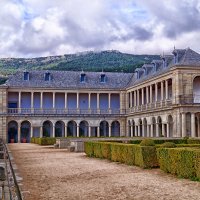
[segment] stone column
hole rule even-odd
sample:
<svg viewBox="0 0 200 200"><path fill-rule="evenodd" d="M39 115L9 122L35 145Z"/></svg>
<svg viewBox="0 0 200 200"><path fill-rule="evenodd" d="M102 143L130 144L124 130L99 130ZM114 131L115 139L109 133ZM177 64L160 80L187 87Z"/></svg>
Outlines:
<svg viewBox="0 0 200 200"><path fill-rule="evenodd" d="M151 131L150 135L152 138L154 134L153 133L154 129L153 131L153 122L151 125Z"/></svg>
<svg viewBox="0 0 200 200"><path fill-rule="evenodd" d="M134 91L134 107L138 106L137 105L137 97L136 99L137 95L136 91Z"/></svg>
<svg viewBox="0 0 200 200"><path fill-rule="evenodd" d="M101 109L100 108L99 101L99 95L101 94L97 93L97 110Z"/></svg>
<svg viewBox="0 0 200 200"><path fill-rule="evenodd" d="M55 109L55 92L53 92L53 109Z"/></svg>
<svg viewBox="0 0 200 200"><path fill-rule="evenodd" d="M91 93L88 93L88 108L90 111L91 107Z"/></svg>
<svg viewBox="0 0 200 200"><path fill-rule="evenodd" d="M140 133L143 138L145 135L145 126L146 125L142 124L142 133Z"/></svg>
<svg viewBox="0 0 200 200"><path fill-rule="evenodd" d="M111 137L111 125L109 125L109 137Z"/></svg>
<svg viewBox="0 0 200 200"><path fill-rule="evenodd" d="M79 93L77 93L77 111L79 108Z"/></svg>
<svg viewBox="0 0 200 200"><path fill-rule="evenodd" d="M138 136L141 136L140 125L138 125Z"/></svg>
<svg viewBox="0 0 200 200"><path fill-rule="evenodd" d="M67 125L65 125L64 130L64 137L67 137Z"/></svg>
<svg viewBox="0 0 200 200"><path fill-rule="evenodd" d="M98 125L97 130L97 137L100 137L100 127Z"/></svg>
<svg viewBox="0 0 200 200"><path fill-rule="evenodd" d="M79 137L79 126L77 126L77 137Z"/></svg>
<svg viewBox="0 0 200 200"><path fill-rule="evenodd" d="M165 99L168 100L169 98L168 85L168 80L165 80Z"/></svg>
<svg viewBox="0 0 200 200"><path fill-rule="evenodd" d="M195 124L195 113L191 113L191 136L194 137L195 137L196 133L195 127L196 129Z"/></svg>
<svg viewBox="0 0 200 200"><path fill-rule="evenodd" d="M40 95L40 108L43 109L43 92L41 92Z"/></svg>
<svg viewBox="0 0 200 200"><path fill-rule="evenodd" d="M159 137L159 123L156 123L156 137Z"/></svg>
<svg viewBox="0 0 200 200"><path fill-rule="evenodd" d="M91 126L89 126L88 129L88 136L91 137Z"/></svg>
<svg viewBox="0 0 200 200"><path fill-rule="evenodd" d="M152 89L152 85L150 85L150 103L154 102L153 101L153 99L152 96L153 98L152 91L153 93Z"/></svg>
<svg viewBox="0 0 200 200"><path fill-rule="evenodd" d="M32 139L33 135L33 128L31 124L30 136Z"/></svg>
<svg viewBox="0 0 200 200"><path fill-rule="evenodd" d="M161 81L161 101L165 100L164 99L164 83L165 82Z"/></svg>
<svg viewBox="0 0 200 200"><path fill-rule="evenodd" d="M182 137L185 137L186 135L186 114L184 113L182 113ZM178 128L180 129L179 126ZM180 117L179 115L178 117ZM180 135L179 136L180 138Z"/></svg>
<svg viewBox="0 0 200 200"><path fill-rule="evenodd" d="M132 96L132 92L128 93L130 94L130 108L134 107L133 106Z"/></svg>
<svg viewBox="0 0 200 200"><path fill-rule="evenodd" d="M44 137L43 136L43 126L41 126L40 129L40 138Z"/></svg>
<svg viewBox="0 0 200 200"><path fill-rule="evenodd" d="M155 102L159 101L158 100L158 83L155 83Z"/></svg>
<svg viewBox="0 0 200 200"><path fill-rule="evenodd" d="M55 125L53 123L53 134L52 134L54 138L55 136Z"/></svg>
<svg viewBox="0 0 200 200"><path fill-rule="evenodd" d="M162 123L162 135L165 136L165 125L166 124Z"/></svg>
<svg viewBox="0 0 200 200"><path fill-rule="evenodd" d="M144 105L144 88L142 88L142 105Z"/></svg>
<svg viewBox="0 0 200 200"><path fill-rule="evenodd" d="M21 143L21 127L19 123L18 126L18 143Z"/></svg>
<svg viewBox="0 0 200 200"><path fill-rule="evenodd" d="M140 104L140 99L139 96L140 98L139 93L139 88L137 91L137 106L141 105Z"/></svg>
<svg viewBox="0 0 200 200"><path fill-rule="evenodd" d="M135 136L138 136L137 129L137 125L135 125Z"/></svg>
<svg viewBox="0 0 200 200"><path fill-rule="evenodd" d="M147 137L150 137L150 134L149 129L150 127L147 123Z"/></svg>
<svg viewBox="0 0 200 200"><path fill-rule="evenodd" d="M110 112L111 109L111 93L109 93L108 96L108 108Z"/></svg>
<svg viewBox="0 0 200 200"><path fill-rule="evenodd" d="M31 92L31 109L35 108L34 107L34 92Z"/></svg>
<svg viewBox="0 0 200 200"><path fill-rule="evenodd" d="M67 109L67 102L68 104L67 99L67 93L65 93L65 109Z"/></svg>
<svg viewBox="0 0 200 200"><path fill-rule="evenodd" d="M21 113L21 92L19 92L18 95L18 112Z"/></svg>
<svg viewBox="0 0 200 200"><path fill-rule="evenodd" d="M168 121L167 126L167 137L171 136L170 135L169 124L169 123Z"/></svg>
<svg viewBox="0 0 200 200"><path fill-rule="evenodd" d="M133 126L132 123L130 129L131 127L131 137L133 137Z"/></svg>
<svg viewBox="0 0 200 200"><path fill-rule="evenodd" d="M146 90L146 104L150 103L149 102L149 87L147 85Z"/></svg>

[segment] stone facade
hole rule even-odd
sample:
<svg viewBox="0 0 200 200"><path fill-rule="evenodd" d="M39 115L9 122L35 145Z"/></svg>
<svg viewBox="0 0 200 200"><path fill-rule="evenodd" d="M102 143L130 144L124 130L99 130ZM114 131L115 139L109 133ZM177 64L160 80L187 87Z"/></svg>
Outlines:
<svg viewBox="0 0 200 200"><path fill-rule="evenodd" d="M189 48L181 50L175 49L172 56L164 56L158 61L154 61L150 64L146 64L141 68L135 70L135 73L129 74L121 73L67 72L49 72L41 71L19 72L15 75L11 76L5 84L0 86L0 110L1 114L0 123L0 136L7 142L29 142L31 137L43 137L47 136L56 137L63 137L70 136L79 137L83 136L88 137L98 137L125 136L132 137L136 136L153 137L182 137L187 136L196 137L200 137L200 55Z"/></svg>

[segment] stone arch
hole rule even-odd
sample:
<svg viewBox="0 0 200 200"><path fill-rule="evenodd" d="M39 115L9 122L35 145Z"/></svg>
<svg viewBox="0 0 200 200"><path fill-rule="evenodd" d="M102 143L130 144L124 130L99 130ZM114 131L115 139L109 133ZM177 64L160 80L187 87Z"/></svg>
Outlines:
<svg viewBox="0 0 200 200"><path fill-rule="evenodd" d="M62 121L57 121L55 124L55 137L64 137L65 135L65 123Z"/></svg>
<svg viewBox="0 0 200 200"><path fill-rule="evenodd" d="M143 125L144 129L143 127L143 131L142 135L145 137L147 137L147 121L145 117L143 120Z"/></svg>
<svg viewBox="0 0 200 200"><path fill-rule="evenodd" d="M53 125L51 121L47 120L48 121L44 121L43 124L43 137L52 137L53 135Z"/></svg>
<svg viewBox="0 0 200 200"><path fill-rule="evenodd" d="M162 130L162 119L159 115L157 118L158 128L158 137L161 137L163 135Z"/></svg>
<svg viewBox="0 0 200 200"><path fill-rule="evenodd" d="M13 120L14 121L10 121L8 124L8 143L17 143L18 141L18 124L17 122Z"/></svg>
<svg viewBox="0 0 200 200"><path fill-rule="evenodd" d="M193 102L196 103L200 103L200 86L199 88L200 82L200 76L196 76L193 80Z"/></svg>
<svg viewBox="0 0 200 200"><path fill-rule="evenodd" d="M151 136L154 137L156 137L156 121L155 117L152 117L152 131L154 132L151 132Z"/></svg>
<svg viewBox="0 0 200 200"><path fill-rule="evenodd" d="M169 115L168 118L167 122L168 120L168 126L169 128L168 133L169 133L168 137L173 137L173 119L172 115Z"/></svg>
<svg viewBox="0 0 200 200"><path fill-rule="evenodd" d="M108 122L104 120L105 121L101 121L100 124L100 137L109 137L109 123Z"/></svg>
<svg viewBox="0 0 200 200"><path fill-rule="evenodd" d="M20 137L21 142L25 143L28 142L28 143L30 142L31 128L31 123L28 121L24 121L22 122L21 123L20 131L21 139Z"/></svg>
<svg viewBox="0 0 200 200"><path fill-rule="evenodd" d="M118 137L120 137L120 123L117 121L113 121L111 124L111 136Z"/></svg>
<svg viewBox="0 0 200 200"><path fill-rule="evenodd" d="M72 137L76 137L77 135L77 123L76 122L72 120L73 121L69 121L67 125L67 136Z"/></svg>
<svg viewBox="0 0 200 200"><path fill-rule="evenodd" d="M89 125L87 121L81 121L79 125L79 136L82 137L88 137L89 135Z"/></svg>

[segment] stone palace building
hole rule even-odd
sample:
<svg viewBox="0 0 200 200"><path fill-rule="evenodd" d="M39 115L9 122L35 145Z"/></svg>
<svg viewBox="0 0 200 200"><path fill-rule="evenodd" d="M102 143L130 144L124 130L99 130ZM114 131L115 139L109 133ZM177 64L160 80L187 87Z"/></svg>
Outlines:
<svg viewBox="0 0 200 200"><path fill-rule="evenodd" d="M78 137L99 137L126 136L131 137L135 136L154 137L182 137L187 136L196 137L200 137L200 55L189 48L185 49L174 49L171 55L162 56L160 60L155 60L150 64L144 64L141 68L137 68L134 73L87 72L61 71L30 71L18 72L14 75L10 76L6 83L0 86L0 136L7 142L30 142L30 137L65 137L69 136Z"/></svg>

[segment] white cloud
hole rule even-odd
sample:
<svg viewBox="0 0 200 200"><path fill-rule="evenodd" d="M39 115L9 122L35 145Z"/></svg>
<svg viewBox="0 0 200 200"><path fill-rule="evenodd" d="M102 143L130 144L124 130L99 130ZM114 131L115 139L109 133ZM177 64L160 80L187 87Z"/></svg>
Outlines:
<svg viewBox="0 0 200 200"><path fill-rule="evenodd" d="M184 48L188 46L198 51L200 51L196 41L199 37L200 26L199 22L200 18L200 0L185 0L177 1L169 0L165 1L149 0L126 0L122 1L108 0L50 0L0 0L0 57L17 57L21 56L26 57L44 56L46 55L71 53L79 51L91 50L112 49L120 50L124 52L135 53L146 53L150 54L155 53L160 54L163 50L167 52L171 50L175 44L177 48Z"/></svg>

